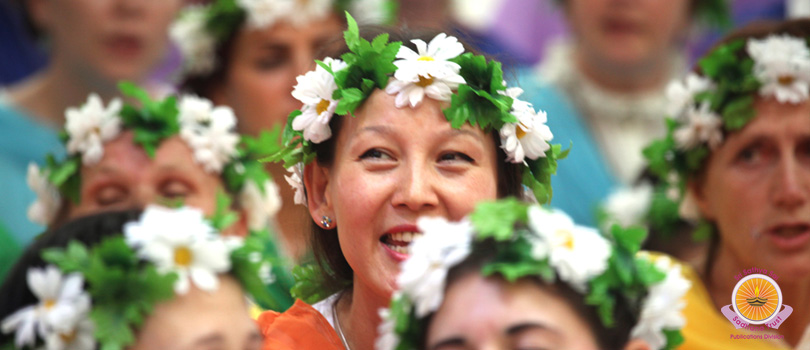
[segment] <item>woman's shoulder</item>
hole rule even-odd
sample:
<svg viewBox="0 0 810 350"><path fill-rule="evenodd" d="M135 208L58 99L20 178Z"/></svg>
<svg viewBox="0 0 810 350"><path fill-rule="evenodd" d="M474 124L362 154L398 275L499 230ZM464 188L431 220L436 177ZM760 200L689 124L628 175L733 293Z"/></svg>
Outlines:
<svg viewBox="0 0 810 350"><path fill-rule="evenodd" d="M340 340L332 327L323 314L312 306L300 300L296 300L293 306L285 312L265 311L259 316L257 322L261 332L265 338L264 349L298 349L302 350L313 349L343 349Z"/></svg>

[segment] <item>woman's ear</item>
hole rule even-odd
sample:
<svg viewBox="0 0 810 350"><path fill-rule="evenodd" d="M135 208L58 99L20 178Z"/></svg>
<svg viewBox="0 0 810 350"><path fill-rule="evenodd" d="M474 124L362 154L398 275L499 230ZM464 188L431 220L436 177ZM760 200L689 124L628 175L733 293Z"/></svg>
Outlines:
<svg viewBox="0 0 810 350"><path fill-rule="evenodd" d="M638 339L632 339L625 345L624 350L652 350L651 346L649 344L642 340Z"/></svg>
<svg viewBox="0 0 810 350"><path fill-rule="evenodd" d="M329 169L319 165L314 161L304 167L304 181L307 197L306 198L310 215L316 223L320 223L324 216L333 217L332 203L331 196L329 192Z"/></svg>
<svg viewBox="0 0 810 350"><path fill-rule="evenodd" d="M701 217L710 220L714 218L714 213L709 204L709 200L703 188L703 181L699 179L695 180L689 181L686 188L685 200L688 199L693 201L699 211Z"/></svg>

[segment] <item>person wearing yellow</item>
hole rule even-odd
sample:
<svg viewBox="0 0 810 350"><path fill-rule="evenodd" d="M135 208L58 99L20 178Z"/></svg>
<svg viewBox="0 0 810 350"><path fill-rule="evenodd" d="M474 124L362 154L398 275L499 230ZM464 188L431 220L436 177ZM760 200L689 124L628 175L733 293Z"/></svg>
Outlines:
<svg viewBox="0 0 810 350"><path fill-rule="evenodd" d="M694 286L687 297L685 341L682 349L771 349L810 346L808 327L810 321L810 253L810 102L807 97L810 86L810 19L753 24L732 33L700 60L698 69L672 88L668 136L653 143L644 151L652 170L662 181L660 192L666 193L671 205L660 205L653 209L678 211L677 215L697 223L698 229L711 235L712 241L705 268L689 274ZM753 267L777 276L782 300L795 311L776 328L762 326L749 332L733 325L735 309L730 304L738 279L746 277ZM740 339L735 335L751 335L777 339ZM662 217L663 211L651 217Z"/></svg>

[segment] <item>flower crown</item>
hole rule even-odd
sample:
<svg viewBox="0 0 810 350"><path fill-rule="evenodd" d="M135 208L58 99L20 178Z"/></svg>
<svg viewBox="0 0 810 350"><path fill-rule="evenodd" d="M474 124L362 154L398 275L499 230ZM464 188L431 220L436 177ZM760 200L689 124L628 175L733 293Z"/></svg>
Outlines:
<svg viewBox="0 0 810 350"><path fill-rule="evenodd" d="M369 24L391 23L396 16L397 3L392 0L316 0L306 1L284 0L216 0L206 5L193 5L185 9L170 29L170 36L178 46L184 58L184 70L190 75L204 75L213 71L216 65L216 50L233 32L239 30L243 25L251 29L269 28L279 20L286 20L299 27L323 18L331 12L340 13L348 10Z"/></svg>
<svg viewBox="0 0 810 350"><path fill-rule="evenodd" d="M47 226L54 220L60 209L63 195L77 204L80 200L81 177L80 169L82 165L91 166L98 163L104 155L104 143L115 139L124 128L134 131L134 139L152 158L163 140L179 134L192 150L195 161L208 172L221 174L226 189L232 193L239 193L239 205L247 210L249 230L261 230L265 228L269 219L280 209L281 203L277 187L258 159L262 155L276 151L278 134L264 133L256 139L235 133L236 119L230 107L220 106L214 107L211 101L190 95L182 96L179 101L172 96L156 102L150 99L146 92L129 83L121 83L120 88L124 94L135 98L141 102L142 108L124 104L118 99L113 99L106 108L97 94L91 94L83 108L69 108L66 113L66 125L61 137L66 146L67 158L59 163L52 155L48 155L44 170L33 163L28 166L28 183L39 198L29 207L28 216L31 221Z"/></svg>
<svg viewBox="0 0 810 350"><path fill-rule="evenodd" d="M343 33L349 52L336 59L328 57L318 62L316 69L298 77L292 95L303 103L303 107L290 114L283 135L284 149L264 160L271 161L283 161L291 175L286 179L296 190L296 203L305 205L305 196L301 176L302 166L316 157L312 146L331 138L330 120L335 116L351 115L376 88L395 95L395 107L401 108L418 106L426 96L435 100L450 102L450 107L444 110L444 115L453 128L460 128L465 122L485 130L499 130L502 149L507 153L507 161L524 165L526 169L522 181L533 193L539 202L548 203L552 194L550 176L556 172L557 160L565 158L569 150L563 151L560 145L550 145L553 135L546 124L547 118L545 111L535 111L530 103L516 99L523 91L518 88L507 88L500 63L472 53L464 53L464 46L454 37L441 33L427 43L421 40L412 40L418 51L414 51L397 41L390 43L388 33L382 33L370 42L361 37L356 21L347 13L348 29Z"/></svg>
<svg viewBox="0 0 810 350"><path fill-rule="evenodd" d="M785 34L769 36L762 39L755 38L734 40L715 49L698 63L703 74L689 73L684 80L671 83L667 90L669 100L666 137L650 144L643 152L649 163L650 170L662 183L655 191L648 217L655 228L667 228L680 218L699 223L695 237L708 237L713 226L701 218L695 202L686 187L687 180L701 169L706 158L721 145L726 134L740 130L755 117L754 101L757 96L773 98L780 103L800 104L807 100L810 87L810 38L798 38Z"/></svg>
<svg viewBox="0 0 810 350"><path fill-rule="evenodd" d="M511 198L495 202L479 204L469 218L457 223L451 223L441 218L422 218L417 223L424 235L412 242L410 257L402 263L397 282L400 289L394 293L390 308L381 310L382 321L376 346L377 350L403 350L418 349L424 319L438 309L444 297L448 271L463 261L474 251L494 249L494 258L483 266L481 272L484 276L498 274L511 283L523 277L538 277L549 283L559 281L567 284L583 296L586 303L595 307L603 325L608 328L613 326L614 306L620 298L640 315L629 336L645 340L653 349L672 349L683 341L680 331L685 322L680 310L686 305L681 300L691 285L681 274L681 267L665 256L651 256L638 250L646 232L641 229L622 229L616 224L605 237L594 229L577 225L564 213L526 204Z"/></svg>
<svg viewBox="0 0 810 350"><path fill-rule="evenodd" d="M143 213L139 221L127 223L123 228L123 235L107 237L91 247L74 240L65 248L55 248L44 250L41 257L50 264L43 268L30 267L27 274L28 288L39 300L37 304L27 306L2 320L2 332L7 333L16 332L12 348L39 348L43 343L49 349L95 349L98 342L99 348L111 350L124 349L135 341L135 333L157 304L187 293L192 285L201 290L211 292L216 291L219 285L218 274L229 273L239 281L247 294L258 300L269 299L260 276L266 264L261 257L254 238L222 237L213 226L204 219L201 211L189 208L171 209L150 205Z"/></svg>

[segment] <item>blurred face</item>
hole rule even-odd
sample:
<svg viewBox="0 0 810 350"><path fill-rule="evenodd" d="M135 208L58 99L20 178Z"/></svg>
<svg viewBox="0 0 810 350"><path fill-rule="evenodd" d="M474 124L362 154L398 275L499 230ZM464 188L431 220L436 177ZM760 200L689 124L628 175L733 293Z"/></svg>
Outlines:
<svg viewBox="0 0 810 350"><path fill-rule="evenodd" d="M263 30L244 30L237 35L233 44L231 61L224 85L215 97L218 103L231 106L240 119L238 125L240 132L256 135L262 130L270 129L277 124L284 124L290 112L301 107L301 103L291 96L296 77L314 68L316 56L325 43L341 33L342 25L337 16L331 14L322 20L314 21L304 26L298 27L283 21Z"/></svg>
<svg viewBox="0 0 810 350"><path fill-rule="evenodd" d="M741 266L759 266L774 270L781 275L802 276L810 275L810 190L810 101L797 105L782 104L770 99L755 102L756 117L740 131L730 134L722 145L714 151L708 161L705 176L696 195L699 207L703 215L717 224L721 240L721 252L731 256Z"/></svg>
<svg viewBox="0 0 810 350"><path fill-rule="evenodd" d="M498 277L486 278L477 273L470 273L451 284L447 290L444 301L432 319L427 332L425 349L434 350L513 349L563 349L594 350L598 349L595 338L587 324L562 298L539 287L535 282L524 279L511 284Z"/></svg>
<svg viewBox="0 0 810 350"><path fill-rule="evenodd" d="M343 254L355 273L355 283L370 287L376 295L389 297L394 288L398 264L407 257L408 245L417 231L416 220L423 216L443 217L452 220L459 220L472 211L476 202L495 199L497 195L496 147L491 137L480 129L465 124L461 129L453 129L442 113L443 104L428 98L416 109L394 107L394 97L377 89L356 113L356 117L344 117L343 126L337 136L334 163L329 169L310 164L306 178L321 177L324 179L307 182L307 188L313 188L313 182L324 182L323 197L311 196L309 208L313 218L319 223L323 214L335 220Z"/></svg>
<svg viewBox="0 0 810 350"><path fill-rule="evenodd" d="M192 151L178 135L163 141L157 150L154 158L150 158L141 147L133 142L133 133L127 130L116 139L105 144L103 157L99 163L90 167L82 166L81 202L70 208L69 218L73 218L109 210L120 209L141 208L148 204L169 200L182 200L184 204L201 209L207 215L212 215L216 208L216 192L223 189L219 175L205 172L203 168L194 161Z"/></svg>
<svg viewBox="0 0 810 350"><path fill-rule="evenodd" d="M576 37L578 50L583 58L612 69L619 68L635 68L639 65L644 66L659 62L667 57L679 38L684 36L688 25L689 7L690 0L566 0L566 9L570 26Z"/></svg>
<svg viewBox="0 0 810 350"><path fill-rule="evenodd" d="M239 285L233 278L221 276L219 288L211 294L192 287L188 294L176 297L170 301L158 305L143 325L137 335L136 343L130 348L133 350L159 349L176 350L211 349L226 350L257 350L262 348L262 337L255 322L250 318L248 305Z"/></svg>
<svg viewBox="0 0 810 350"><path fill-rule="evenodd" d="M65 63L67 68L94 79L102 79L113 83L119 80L138 80L143 78L163 56L166 52L168 27L182 4L182 0L70 0L32 0L31 5L32 16L51 40L53 60Z"/></svg>

